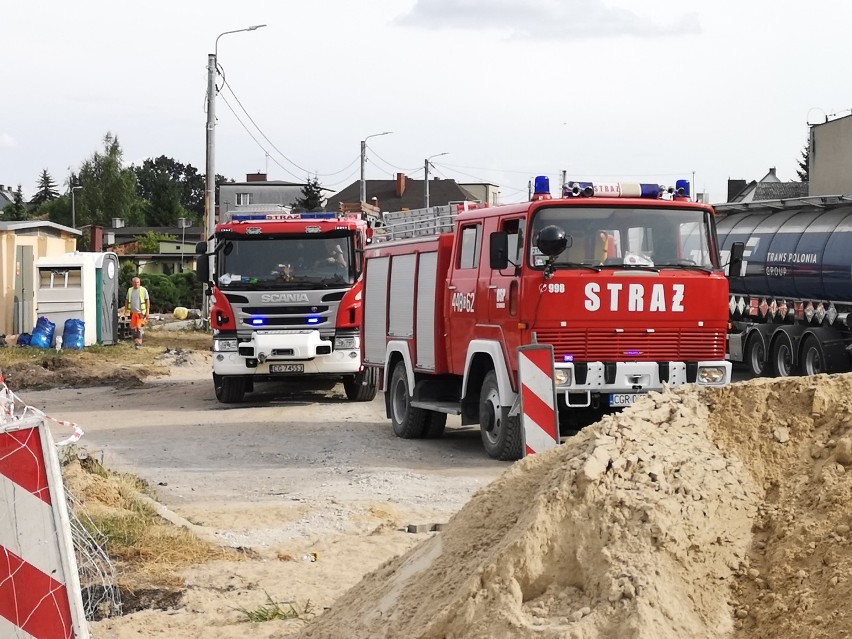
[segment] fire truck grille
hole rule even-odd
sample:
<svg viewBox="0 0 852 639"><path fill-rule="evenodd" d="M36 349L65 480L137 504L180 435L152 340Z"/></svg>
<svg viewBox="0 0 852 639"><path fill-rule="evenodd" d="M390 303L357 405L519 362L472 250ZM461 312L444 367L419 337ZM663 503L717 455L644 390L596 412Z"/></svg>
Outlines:
<svg viewBox="0 0 852 639"><path fill-rule="evenodd" d="M305 315L323 313L329 310L329 306L325 305L319 306L246 306L241 309L243 313L251 315Z"/></svg>
<svg viewBox="0 0 852 639"><path fill-rule="evenodd" d="M566 332L554 330L537 330L538 342L553 344L555 361L696 361L725 359L726 338L724 330L709 330L688 332L659 330L652 333L636 331L621 332L588 330L580 332Z"/></svg>

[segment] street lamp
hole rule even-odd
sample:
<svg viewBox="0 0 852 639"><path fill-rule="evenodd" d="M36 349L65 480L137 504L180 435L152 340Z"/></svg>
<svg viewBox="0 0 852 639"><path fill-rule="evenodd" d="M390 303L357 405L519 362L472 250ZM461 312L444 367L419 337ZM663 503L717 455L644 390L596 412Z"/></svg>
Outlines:
<svg viewBox="0 0 852 639"><path fill-rule="evenodd" d="M208 244L207 251L209 255L209 269L212 274L214 265L213 250L213 235L215 231L215 137L214 133L215 121L215 106L216 88L215 81L217 70L218 41L224 35L246 31L251 31L267 26L263 24L250 26L246 28L228 31L218 34L214 44L214 54L208 54L207 120L206 125L206 167L205 222L204 226ZM209 298L205 288L204 310L209 312Z"/></svg>
<svg viewBox="0 0 852 639"><path fill-rule="evenodd" d="M386 131L381 133L373 134L367 136L361 141L360 166L360 203L363 204L366 202L366 188L365 173L366 151L366 140L372 137L383 136L392 133L391 131Z"/></svg>
<svg viewBox="0 0 852 639"><path fill-rule="evenodd" d="M443 156L448 154L448 152L444 152L442 153L436 154L425 159L425 165L424 163L425 173L424 189L425 199L425 208L429 208L430 204L429 185L429 174L430 160L435 157Z"/></svg>
<svg viewBox="0 0 852 639"><path fill-rule="evenodd" d="M82 189L82 186L71 186L72 212L72 228L76 228L76 220L75 201L75 197L74 192L77 190Z"/></svg>
<svg viewBox="0 0 852 639"><path fill-rule="evenodd" d="M184 266L184 253L185 235L186 229L191 223L191 218L179 217L178 220L178 224L182 231L182 235L180 251L181 255L181 272L185 271Z"/></svg>

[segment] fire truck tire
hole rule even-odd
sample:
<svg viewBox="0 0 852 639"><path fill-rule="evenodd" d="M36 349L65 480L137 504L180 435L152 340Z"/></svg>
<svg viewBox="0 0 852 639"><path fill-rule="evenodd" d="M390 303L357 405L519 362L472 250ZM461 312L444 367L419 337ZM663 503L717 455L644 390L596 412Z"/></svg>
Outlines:
<svg viewBox="0 0 852 639"><path fill-rule="evenodd" d="M425 428L422 436L427 439L437 439L443 436L448 416L446 413L434 412L429 412Z"/></svg>
<svg viewBox="0 0 852 639"><path fill-rule="evenodd" d="M508 411L500 403L499 390L496 373L491 370L484 379L480 395L479 407L481 434L483 445L488 455L496 460L515 460L521 458L523 444L520 421L517 417L508 417Z"/></svg>
<svg viewBox="0 0 852 639"><path fill-rule="evenodd" d="M370 367L366 367L356 375L346 377L343 382L345 393L348 399L352 401L363 402L372 401L375 397L377 393L378 383L378 378L377 369Z"/></svg>
<svg viewBox="0 0 852 639"><path fill-rule="evenodd" d="M215 393L218 401L226 404L242 402L246 391L246 381L243 377L235 376L226 376L218 375L214 373L213 378Z"/></svg>
<svg viewBox="0 0 852 639"><path fill-rule="evenodd" d="M430 416L432 412L419 408L411 407L411 396L404 362L399 362L395 367L392 374L388 390L390 401L390 410L393 429L396 436L406 439L423 438Z"/></svg>

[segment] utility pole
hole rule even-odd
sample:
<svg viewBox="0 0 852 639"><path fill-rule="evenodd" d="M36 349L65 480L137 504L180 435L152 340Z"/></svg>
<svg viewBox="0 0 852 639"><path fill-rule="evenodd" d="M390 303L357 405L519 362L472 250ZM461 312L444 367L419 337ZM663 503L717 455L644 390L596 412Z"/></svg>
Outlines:
<svg viewBox="0 0 852 639"><path fill-rule="evenodd" d="M72 212L72 228L76 228L76 219L75 200L75 196L74 194L76 190L82 189L82 186L71 186Z"/></svg>
<svg viewBox="0 0 852 639"><path fill-rule="evenodd" d="M247 31L251 31L267 26L263 24L235 30L227 31L219 34L214 43L214 53L208 55L208 62L206 138L206 182L204 224L204 232L206 236L209 272L213 276L215 263L213 253L216 218L215 183L215 112L218 41L223 35ZM210 301L206 286L204 287L203 312L204 317L209 318Z"/></svg>
<svg viewBox="0 0 852 639"><path fill-rule="evenodd" d="M432 155L425 159L424 166L424 207L429 208L430 204L429 181L429 173L430 161L432 158L448 154L448 152L444 152L438 154Z"/></svg>
<svg viewBox="0 0 852 639"><path fill-rule="evenodd" d="M366 184L365 175L366 153L366 140L372 137L387 135L393 133L390 131L386 131L381 133L373 134L367 136L360 142L360 203L366 203Z"/></svg>

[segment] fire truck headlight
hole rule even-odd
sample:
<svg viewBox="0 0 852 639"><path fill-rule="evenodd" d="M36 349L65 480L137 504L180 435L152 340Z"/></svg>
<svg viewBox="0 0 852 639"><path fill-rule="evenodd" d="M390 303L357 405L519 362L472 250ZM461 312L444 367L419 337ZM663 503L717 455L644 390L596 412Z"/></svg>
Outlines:
<svg viewBox="0 0 852 639"><path fill-rule="evenodd" d="M334 344L334 350L354 350L359 348L359 338L356 336L349 336L345 337L335 337Z"/></svg>
<svg viewBox="0 0 852 639"><path fill-rule="evenodd" d="M232 352L238 350L238 343L236 339L213 339L213 352Z"/></svg>
<svg viewBox="0 0 852 639"><path fill-rule="evenodd" d="M554 373L554 380L557 386L571 385L572 381L572 369L567 369L557 368Z"/></svg>
<svg viewBox="0 0 852 639"><path fill-rule="evenodd" d="M700 367L697 374L697 379L698 383L707 384L718 384L724 381L726 376L725 369L722 367L716 366Z"/></svg>

